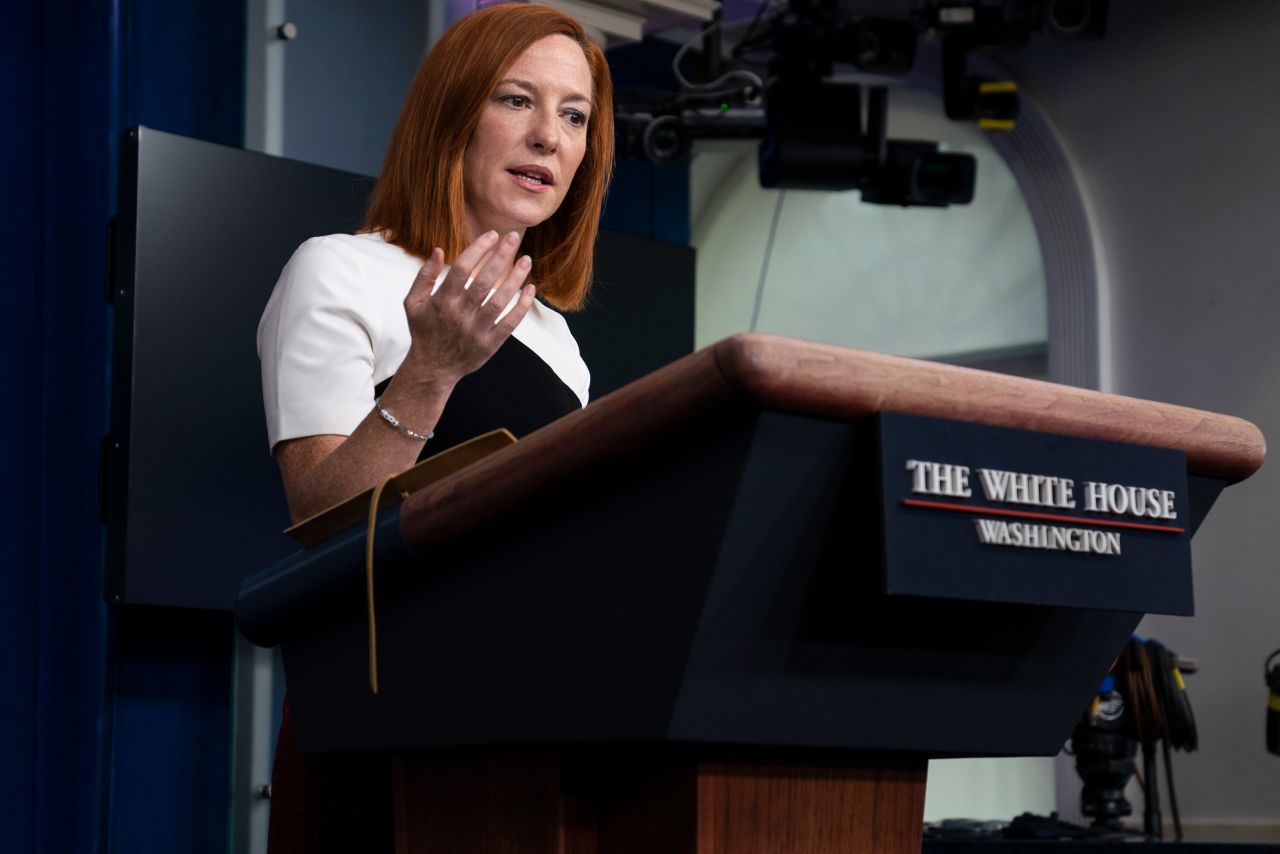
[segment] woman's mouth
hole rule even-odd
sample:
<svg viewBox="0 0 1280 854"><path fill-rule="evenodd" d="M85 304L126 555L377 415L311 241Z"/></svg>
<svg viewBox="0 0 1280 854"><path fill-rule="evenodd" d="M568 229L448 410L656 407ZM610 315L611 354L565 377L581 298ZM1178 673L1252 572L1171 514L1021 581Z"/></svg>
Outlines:
<svg viewBox="0 0 1280 854"><path fill-rule="evenodd" d="M522 167L517 167L506 170L519 185L531 190L543 190L551 187L553 183L550 173L546 170L540 168Z"/></svg>

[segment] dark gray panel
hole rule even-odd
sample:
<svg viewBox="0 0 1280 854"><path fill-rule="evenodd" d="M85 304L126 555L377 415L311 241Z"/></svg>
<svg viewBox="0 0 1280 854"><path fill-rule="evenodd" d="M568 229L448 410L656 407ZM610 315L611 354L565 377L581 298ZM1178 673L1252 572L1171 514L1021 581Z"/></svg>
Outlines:
<svg viewBox="0 0 1280 854"><path fill-rule="evenodd" d="M596 244L594 284L584 310L567 318L591 373L590 399L596 399L693 351L694 344L695 276L696 253L691 247L613 232L602 232Z"/></svg>
<svg viewBox="0 0 1280 854"><path fill-rule="evenodd" d="M295 549L279 532L289 523L277 469L268 451L255 340L257 323L281 269L297 246L313 235L352 231L359 225L373 178L204 142L143 128L128 133L121 147L120 200L112 288L115 302L111 434L106 447L106 512L108 523L108 589L120 601L230 610L242 579ZM597 281L586 311L569 318L593 374L592 397L631 381L692 350L694 254L688 247L602 232L597 250Z"/></svg>
<svg viewBox="0 0 1280 854"><path fill-rule="evenodd" d="M115 306L111 437L108 444L107 506L110 592L124 602L230 609L242 577L293 550L280 531L289 523L277 469L268 451L255 340L257 323L282 266L300 243L312 235L354 230L359 222L373 179L141 128L128 132L121 147L120 208L113 293Z"/></svg>

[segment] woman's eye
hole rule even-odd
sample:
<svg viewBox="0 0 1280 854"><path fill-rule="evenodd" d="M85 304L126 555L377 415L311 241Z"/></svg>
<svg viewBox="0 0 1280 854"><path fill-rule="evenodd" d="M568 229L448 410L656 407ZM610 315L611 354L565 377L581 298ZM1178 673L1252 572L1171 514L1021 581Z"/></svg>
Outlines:
<svg viewBox="0 0 1280 854"><path fill-rule="evenodd" d="M528 105L529 101L528 96L517 94L501 96L500 100L504 103L515 108L521 108Z"/></svg>
<svg viewBox="0 0 1280 854"><path fill-rule="evenodd" d="M565 112L565 116L570 123L576 127L584 127L587 123L587 116L582 112L575 110L569 110Z"/></svg>

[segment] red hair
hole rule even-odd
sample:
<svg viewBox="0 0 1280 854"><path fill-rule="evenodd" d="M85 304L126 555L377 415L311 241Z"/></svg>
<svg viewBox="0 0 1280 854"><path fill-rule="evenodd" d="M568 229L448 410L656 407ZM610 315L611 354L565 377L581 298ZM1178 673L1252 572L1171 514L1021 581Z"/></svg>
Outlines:
<svg viewBox="0 0 1280 854"><path fill-rule="evenodd" d="M465 249L463 157L484 106L509 66L534 43L550 35L565 35L581 46L591 72L593 105L584 157L560 207L548 220L526 231L522 249L531 256L539 295L560 310L574 310L583 304L592 279L592 257L603 201L613 167L614 139L611 78L604 55L576 20L546 6L510 3L492 6L470 13L448 28L418 69L391 138L383 169L372 195L363 228L382 232L388 241L423 259L438 245L449 260Z"/></svg>

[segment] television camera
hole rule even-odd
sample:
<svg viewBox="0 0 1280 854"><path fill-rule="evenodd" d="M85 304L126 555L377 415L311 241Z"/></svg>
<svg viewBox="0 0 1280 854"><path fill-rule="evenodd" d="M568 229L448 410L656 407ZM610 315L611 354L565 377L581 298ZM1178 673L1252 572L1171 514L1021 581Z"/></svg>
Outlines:
<svg viewBox="0 0 1280 854"><path fill-rule="evenodd" d="M720 20L713 21L701 34L705 82L692 82L682 75L679 64L694 42L682 46L672 63L681 92L659 98L619 96L616 110L621 155L669 164L686 158L695 139L759 139L759 177L762 186L781 189L861 190L863 201L887 205L943 207L972 201L977 162L970 154L943 152L935 141L889 139L887 135L888 88L868 86L863 110L863 86L831 79L839 66L879 75L905 75L913 69L917 43L922 35L941 40L945 112L950 119L975 121L986 130L1011 130L1020 109L1014 82L976 78L968 72L968 57L973 48L989 45L1016 47L1027 44L1034 33L1063 37L1100 37L1104 31L1107 0L918 0L909 19L855 16L852 0L795 0L766 16L767 0L734 49L735 68L723 68ZM767 65L767 80L750 70L751 65Z"/></svg>

